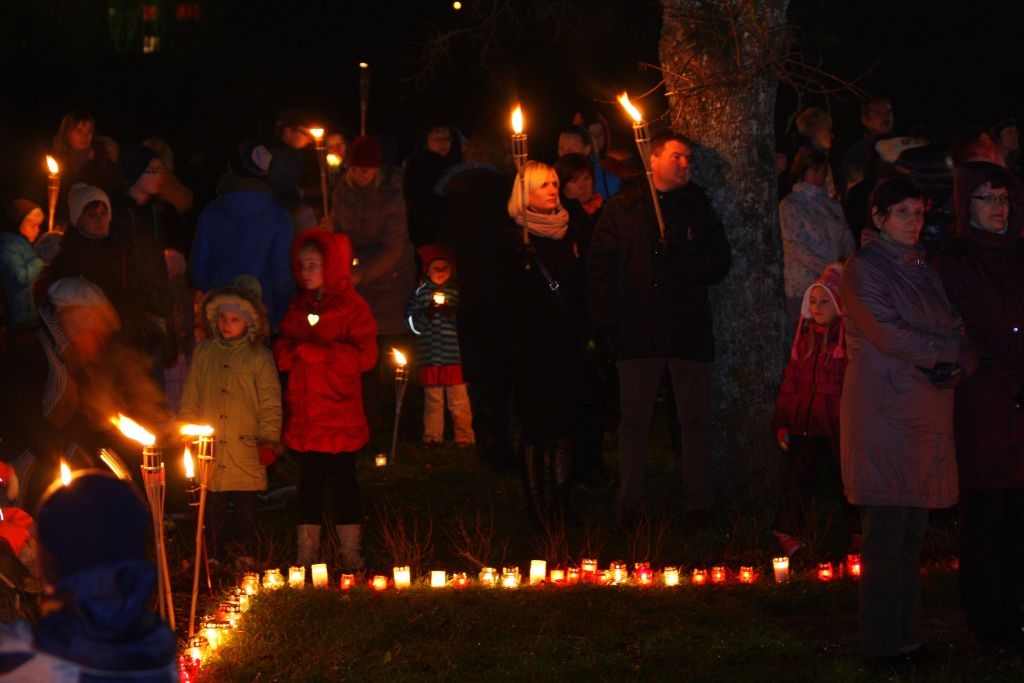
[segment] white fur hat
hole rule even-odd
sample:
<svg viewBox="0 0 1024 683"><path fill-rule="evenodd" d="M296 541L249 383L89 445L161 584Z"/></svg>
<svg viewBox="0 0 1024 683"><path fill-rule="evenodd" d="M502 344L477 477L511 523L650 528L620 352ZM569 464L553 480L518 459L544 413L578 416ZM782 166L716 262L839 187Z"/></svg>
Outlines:
<svg viewBox="0 0 1024 683"><path fill-rule="evenodd" d="M70 188L68 198L71 224L77 226L80 217L85 208L91 203L97 201L102 201L110 212L111 207L109 198L105 192L100 188L82 183L77 183Z"/></svg>

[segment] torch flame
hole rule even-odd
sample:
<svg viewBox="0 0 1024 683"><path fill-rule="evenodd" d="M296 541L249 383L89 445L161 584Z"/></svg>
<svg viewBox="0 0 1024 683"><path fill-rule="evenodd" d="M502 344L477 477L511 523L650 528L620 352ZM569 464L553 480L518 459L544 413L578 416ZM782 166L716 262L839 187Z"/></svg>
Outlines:
<svg viewBox="0 0 1024 683"><path fill-rule="evenodd" d="M521 107L518 103L515 109L513 110L511 120L513 132L518 135L522 133L524 126L524 121Z"/></svg>
<svg viewBox="0 0 1024 683"><path fill-rule="evenodd" d="M184 450L183 460L185 473L187 479L194 479L194 465L192 456L189 448L186 446Z"/></svg>
<svg viewBox="0 0 1024 683"><path fill-rule="evenodd" d="M124 436L137 442L144 446L150 446L154 444L156 440L154 435L151 434L134 421L120 413L115 417L110 418L111 423L115 425Z"/></svg>
<svg viewBox="0 0 1024 683"><path fill-rule="evenodd" d="M46 155L46 163L50 174L55 175L59 174L59 166L56 160L50 155Z"/></svg>
<svg viewBox="0 0 1024 683"><path fill-rule="evenodd" d="M204 425L185 424L180 429L180 434L187 436L208 436L213 435L214 431L212 426Z"/></svg>
<svg viewBox="0 0 1024 683"><path fill-rule="evenodd" d="M314 128L308 128L309 132L314 139L314 140L319 141L323 138L325 130L322 128L316 127Z"/></svg>
<svg viewBox="0 0 1024 683"><path fill-rule="evenodd" d="M60 477L62 485L66 486L70 484L71 480L71 469L62 457L60 460Z"/></svg>
<svg viewBox="0 0 1024 683"><path fill-rule="evenodd" d="M635 122L643 121L643 117L641 113L629 100L627 93L624 92L618 97L618 101Z"/></svg>
<svg viewBox="0 0 1024 683"><path fill-rule="evenodd" d="M407 362L406 356L400 351L396 348L392 348L392 351L396 364L400 366L406 366Z"/></svg>

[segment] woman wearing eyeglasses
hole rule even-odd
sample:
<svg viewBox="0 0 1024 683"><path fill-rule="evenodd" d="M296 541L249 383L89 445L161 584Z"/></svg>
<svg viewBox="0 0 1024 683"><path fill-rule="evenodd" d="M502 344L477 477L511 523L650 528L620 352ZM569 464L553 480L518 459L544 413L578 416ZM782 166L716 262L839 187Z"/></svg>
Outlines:
<svg viewBox="0 0 1024 683"><path fill-rule="evenodd" d="M960 487L960 566L961 600L973 644L983 648L1024 647L1021 629L1024 624L1024 574L1019 570L1024 562L1024 343L1024 247L1019 236L1024 218L1021 185L1006 169L985 161L965 162L955 170L954 191L957 238L941 256L937 266L949 299L961 314L968 339L978 352L982 363L975 375L956 388L954 423Z"/></svg>

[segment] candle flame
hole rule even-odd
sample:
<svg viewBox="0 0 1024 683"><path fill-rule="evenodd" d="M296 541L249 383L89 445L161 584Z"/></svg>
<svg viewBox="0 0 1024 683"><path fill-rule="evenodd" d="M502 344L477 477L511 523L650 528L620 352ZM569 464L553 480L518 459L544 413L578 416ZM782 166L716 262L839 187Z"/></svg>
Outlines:
<svg viewBox="0 0 1024 683"><path fill-rule="evenodd" d="M524 128L524 119L521 107L518 103L515 109L513 110L511 120L513 132L518 135L522 133Z"/></svg>
<svg viewBox="0 0 1024 683"><path fill-rule="evenodd" d="M643 117L641 113L630 101L626 92L624 92L618 96L618 101L635 122L639 122L643 120Z"/></svg>
<svg viewBox="0 0 1024 683"><path fill-rule="evenodd" d="M183 459L185 474L187 479L193 479L195 475L194 470L194 462L189 448L186 446L184 450Z"/></svg>
<svg viewBox="0 0 1024 683"><path fill-rule="evenodd" d="M326 156L326 160L327 164L333 168L340 167L342 160L340 156L334 153L328 153Z"/></svg>
<svg viewBox="0 0 1024 683"><path fill-rule="evenodd" d="M317 127L308 129L310 134L314 139L314 140L319 141L323 138L325 130L322 128Z"/></svg>
<svg viewBox="0 0 1024 683"><path fill-rule="evenodd" d="M70 484L71 480L71 469L62 457L60 460L60 477L62 485L66 486Z"/></svg>
<svg viewBox="0 0 1024 683"><path fill-rule="evenodd" d="M150 446L154 444L156 440L154 435L151 434L137 423L118 412L118 416L110 418L111 423L126 437L135 441L144 446Z"/></svg>
<svg viewBox="0 0 1024 683"><path fill-rule="evenodd" d="M360 69L368 69L369 66L368 63L364 62L359 62L359 65Z"/></svg>
<svg viewBox="0 0 1024 683"><path fill-rule="evenodd" d="M395 361L398 366L405 366L407 363L407 359L405 355L398 349L393 347L392 351Z"/></svg>
<svg viewBox="0 0 1024 683"><path fill-rule="evenodd" d="M59 166L56 160L51 155L46 155L46 163L50 174L55 175L59 173Z"/></svg>
<svg viewBox="0 0 1024 683"><path fill-rule="evenodd" d="M212 426L204 425L185 424L180 429L180 434L187 436L211 436L214 432Z"/></svg>

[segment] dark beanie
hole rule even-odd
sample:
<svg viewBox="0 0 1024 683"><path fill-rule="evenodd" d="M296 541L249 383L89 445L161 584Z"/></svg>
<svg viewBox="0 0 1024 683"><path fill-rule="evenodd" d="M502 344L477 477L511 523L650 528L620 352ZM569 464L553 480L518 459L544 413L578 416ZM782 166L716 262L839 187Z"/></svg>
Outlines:
<svg viewBox="0 0 1024 683"><path fill-rule="evenodd" d="M101 470L80 470L73 473L71 482L66 485L55 482L43 497L35 517L39 548L40 566L44 579L54 584L83 569L125 560L146 558L146 543L150 517L139 492L129 483Z"/></svg>
<svg viewBox="0 0 1024 683"><path fill-rule="evenodd" d="M159 157L155 151L141 144L127 144L120 149L118 162L123 180L129 186L134 185L147 168L151 160Z"/></svg>
<svg viewBox="0 0 1024 683"><path fill-rule="evenodd" d="M22 222L33 210L42 208L31 200L20 198L12 201L9 208L8 219L8 230L12 232L18 232Z"/></svg>
<svg viewBox="0 0 1024 683"><path fill-rule="evenodd" d="M348 160L350 167L355 166L371 168L379 168L382 164L383 152L380 144L375 138L367 136L361 136L353 140L349 148L349 156Z"/></svg>

